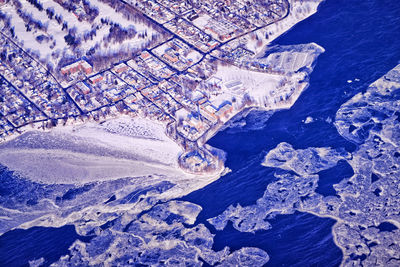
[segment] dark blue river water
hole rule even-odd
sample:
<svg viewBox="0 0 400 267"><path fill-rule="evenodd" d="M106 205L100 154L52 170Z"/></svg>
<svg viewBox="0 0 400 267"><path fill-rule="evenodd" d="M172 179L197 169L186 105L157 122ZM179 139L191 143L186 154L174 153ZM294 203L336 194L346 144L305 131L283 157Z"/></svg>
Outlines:
<svg viewBox="0 0 400 267"><path fill-rule="evenodd" d="M58 260L60 256L67 254L69 246L77 239L84 241L90 240L90 237L82 237L77 234L73 225L66 225L60 228L44 227L33 227L26 230L18 229L10 231L1 236L0 237L0 266L28 266L27 259L31 259L43 257L46 260L42 263L47 266L51 263Z"/></svg>
<svg viewBox="0 0 400 267"><path fill-rule="evenodd" d="M329 118L334 120L336 112L340 106L355 94L364 90L372 83L398 64L400 59L400 1L386 0L327 0L321 5L318 13L297 25L273 43L287 45L315 42L325 48L326 52L320 56L310 79L310 86L290 110L276 112L260 129L254 129L254 123L258 122L261 115L257 113L251 114L245 120L249 123L242 128L230 129L220 132L208 143L227 152L226 165L234 171L212 184L187 196L183 199L202 205L203 209L198 218L198 222L206 223L205 219L216 216L222 212L231 204L249 205L262 196L267 184L273 180L273 170L259 165L268 150L275 147L281 142L288 142L296 148L319 147L342 147L351 153L357 146L341 138L333 124L325 121ZM221 249L226 245L236 249L246 246L255 246L266 250L271 258L267 266L336 266L340 264L342 253L333 243L331 231L334 220L322 219L312 215L296 213L276 217L272 223L273 228L268 231L260 231L255 234L240 233L230 225L223 231L215 231L215 248ZM340 171L333 169L322 172L317 192L326 195L335 194L332 185L344 177L350 177L353 173L352 167L340 162ZM308 124L301 122L308 116L314 117L315 122ZM346 82L353 79L353 83Z"/></svg>

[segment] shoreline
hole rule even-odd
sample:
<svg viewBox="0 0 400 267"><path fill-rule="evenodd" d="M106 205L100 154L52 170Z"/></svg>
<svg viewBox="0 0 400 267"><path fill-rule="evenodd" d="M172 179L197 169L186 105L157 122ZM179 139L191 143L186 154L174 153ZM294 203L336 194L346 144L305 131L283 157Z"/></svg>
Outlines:
<svg viewBox="0 0 400 267"><path fill-rule="evenodd" d="M140 115L132 116L122 114L108 118L107 118L98 122L90 120L91 121L80 121L76 123L69 121L64 125L59 124L52 128L47 128L43 127L43 122L39 122L34 124L29 124L24 126L19 129L20 133L9 135L0 142L0 145L13 141L26 133L35 132L37 131L43 133L57 133L66 131L72 133L78 130L94 124L95 125L100 126L108 122L116 121L122 118L127 118L133 120L147 120L155 125L162 126L164 129L163 135L172 141L176 141L168 135L166 129L166 124L159 121L141 117ZM239 118L244 118L252 111L257 110L274 113L283 110L290 109L296 102L301 95L310 85L308 81L300 83L303 85L299 89L295 90L291 96L289 102L277 104L269 104L269 106L265 106L255 103L241 108L224 120L224 122L221 122L213 126L204 133L196 142L201 147L206 149L205 146L209 140L221 131L225 130L229 125L231 123ZM225 168L223 163L221 167L211 171L195 172L179 167L183 172L192 175L212 175L224 172ZM181 148L180 156L186 152ZM179 157L177 157L175 162L179 162ZM115 133L114 134L119 135L119 133ZM139 136L134 138L140 138Z"/></svg>
<svg viewBox="0 0 400 267"><path fill-rule="evenodd" d="M179 146L162 131L165 128L160 124L156 124L152 121L140 118L132 118L124 116L118 118L107 120L104 125L89 123L77 126L67 126L59 127L46 131L39 131L31 130L19 135L0 145L0 151L3 151L4 159L0 162L7 167L14 166L10 169L18 169L19 159L14 162L10 159L11 154L14 158L20 152L25 160L25 154L31 151L39 156L46 157L46 151L55 155L48 160L56 159L59 157L70 158L68 157L77 158L94 157L107 162L106 158L111 157L114 162L127 161L126 164L141 162L146 165L150 164L158 167L165 174L170 173L200 177L205 175L199 174L194 175L186 172L178 167L176 158L183 152ZM111 132L120 126L131 127L127 130L138 128L151 136L144 136L140 135L132 136L126 136L119 132ZM215 175L223 171L223 168L209 175ZM122 176L136 176L137 171L134 171L129 175ZM110 132L106 127L113 127ZM144 172L139 167L138 172ZM75 165L80 162L73 161ZM33 169L36 164L32 164Z"/></svg>
<svg viewBox="0 0 400 267"><path fill-rule="evenodd" d="M204 134L206 136L205 140L201 140L201 144L206 144L209 140L221 131L222 131L229 127L228 124L233 122L238 119L247 117L250 112L258 110L259 111L271 112L275 113L281 111L290 109L297 101L300 97L307 89L310 85L308 81L305 86L300 90L294 90L295 94L293 94L294 98L291 102L287 104L280 107L273 107L271 106L267 107L255 104L254 105L246 106L239 110L227 119L227 121L215 129L211 128ZM204 138L202 136L199 140ZM243 115L244 112L247 115ZM211 136L209 133L211 130Z"/></svg>
<svg viewBox="0 0 400 267"><path fill-rule="evenodd" d="M285 93L289 95L286 99L282 100L283 95L272 95L267 86L262 93L258 92L259 88L254 88L254 92L253 99L251 104L235 104L234 112L219 120L197 138L192 140L189 138L183 143L176 137L171 136L167 127L168 123L159 123L154 119L150 120L155 124L163 125L164 129L164 135L174 142L180 147L181 151L175 160L178 164L178 169L188 174L195 175L212 175L225 171L224 160L217 155L212 154L212 147L206 145L209 140L218 133L228 127L230 122L240 117L246 116L253 110L260 110L270 112L274 112L291 108L303 92L308 88L309 84L308 80L302 80L301 75L288 73L277 76L283 79L289 79L293 89L289 92ZM261 53L265 53L270 43L277 38L291 29L298 23L315 14L323 0L316 0L309 2L302 3L296 2L290 3L290 7L288 15L283 19L273 24L269 25L254 32L256 34L267 35L268 39L262 38L263 42L262 49L257 51L253 60L257 60ZM119 119L125 115L115 113L96 122L92 118L81 117L56 119L58 121L64 121L64 125L59 124L53 127L49 126L50 119L25 125L17 129L18 134L13 134L6 136L0 140L0 145L13 141L26 133L36 131L40 131L44 133L51 133L84 127L93 123L101 124ZM186 155L194 148L187 149L186 142L194 144L204 157L202 163L208 162L206 167L197 168L193 168L192 163L181 162L181 156ZM319 55L324 52L323 48L313 42L314 51L306 51L309 55L314 56L312 66L305 65L312 69L316 59ZM269 86L275 89L274 81L270 81ZM257 70L253 70L255 77L251 78L257 80ZM249 33L239 38L245 39L249 38ZM254 82L251 80L243 80L244 84L248 83ZM140 118L140 115L136 114L130 118ZM310 74L302 72L305 79ZM282 90L288 90L287 86L279 89ZM265 76L272 75L271 73L265 72ZM231 44L237 40L227 42ZM281 97L281 101L277 100L279 96ZM248 45L253 45L250 40ZM248 90L252 93L252 88ZM236 66L232 65L233 70ZM266 95L270 93L271 97ZM226 94L223 90L221 93Z"/></svg>

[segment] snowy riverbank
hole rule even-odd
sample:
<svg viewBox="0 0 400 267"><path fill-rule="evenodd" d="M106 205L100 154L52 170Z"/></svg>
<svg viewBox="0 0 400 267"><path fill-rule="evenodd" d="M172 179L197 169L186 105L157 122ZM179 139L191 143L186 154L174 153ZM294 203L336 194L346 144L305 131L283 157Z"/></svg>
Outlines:
<svg viewBox="0 0 400 267"><path fill-rule="evenodd" d="M14 139L0 145L0 164L5 165L10 169L36 182L50 183L72 183L76 184L120 178L153 175L164 175L176 179L189 178L210 180L200 175L193 175L186 173L178 167L177 159L182 152L181 148L164 134L164 125L141 118L131 118L125 116L107 121L101 125L92 123L74 127L58 127L49 132L43 132L33 131L25 133Z"/></svg>

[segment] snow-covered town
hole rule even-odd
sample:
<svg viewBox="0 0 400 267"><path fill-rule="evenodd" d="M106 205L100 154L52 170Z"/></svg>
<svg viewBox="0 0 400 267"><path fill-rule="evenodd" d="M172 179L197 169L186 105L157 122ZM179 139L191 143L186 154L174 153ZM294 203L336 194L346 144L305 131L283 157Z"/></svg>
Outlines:
<svg viewBox="0 0 400 267"><path fill-rule="evenodd" d="M320 0L270 0L249 4L243 0L198 1L130 0L125 1L107 0L0 0L0 142L32 129L48 130L53 128L95 122L100 123L123 115L153 121L164 126L165 134L182 148L178 161L181 168L192 173L212 172L221 168L223 159L219 153L207 147L205 143L230 120L245 110L255 108L270 110L290 108L308 85L308 76L316 59L325 50L316 44L268 48L268 44L299 21L315 13Z"/></svg>

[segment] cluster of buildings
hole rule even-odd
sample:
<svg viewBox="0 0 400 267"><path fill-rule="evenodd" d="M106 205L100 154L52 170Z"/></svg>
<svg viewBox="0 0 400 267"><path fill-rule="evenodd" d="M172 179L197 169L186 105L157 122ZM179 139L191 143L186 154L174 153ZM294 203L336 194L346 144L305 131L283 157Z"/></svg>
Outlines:
<svg viewBox="0 0 400 267"><path fill-rule="evenodd" d="M150 51L145 50L138 56L128 61L127 60L127 65L134 69L143 75L151 81L151 82L156 83L173 75L173 70L161 60L149 52Z"/></svg>
<svg viewBox="0 0 400 267"><path fill-rule="evenodd" d="M173 38L150 49L146 49L136 56L118 63L107 69L94 74L92 64L86 59L82 58L59 69L60 84L43 68L34 60L22 53L5 39L1 39L1 56L7 59L0 62L1 79L0 84L2 106L0 110L0 134L5 135L32 122L42 122L43 127L55 126L60 119L64 124L93 120L98 121L122 114L138 115L165 123L166 133L180 145L185 151L179 159L181 166L195 172L215 169L221 160L204 147L207 135L211 132L215 131L241 109L240 103L233 103L231 99L225 99L223 94L218 97L222 88L214 76L217 70L217 59L212 52L222 43L266 23L267 19L264 15L256 16L254 12L266 9L271 10L271 17L285 14L283 0L266 1L265 7L257 3L251 7L243 1L163 1L147 0L143 1L129 0L131 5L148 17L172 32ZM252 56L251 52L241 47L237 47L228 53L233 61ZM242 10L251 10L247 14L248 18L244 18ZM229 88L234 89L236 85L232 83Z"/></svg>
<svg viewBox="0 0 400 267"><path fill-rule="evenodd" d="M266 25L273 22L287 14L288 6L287 1L280 0L253 1L250 5L248 0L222 0L218 1L208 0L194 0L194 6L199 7L196 11L200 14L207 14L212 20L222 24L230 24L236 26L232 28L238 31L247 29L248 30ZM233 33L234 36L237 33Z"/></svg>
<svg viewBox="0 0 400 267"><path fill-rule="evenodd" d="M272 23L284 17L287 13L289 7L287 1L283 0L276 0L258 1L250 3L245 0L231 1L233 0L222 0L218 1L210 0L177 1L165 0L161 0L157 1L153 0L144 1L130 0L130 3L134 5L137 9L156 21L175 34L179 36L202 52L209 52L221 43L224 43L245 33Z"/></svg>
<svg viewBox="0 0 400 267"><path fill-rule="evenodd" d="M136 90L139 91L148 86L151 84L151 81L140 74L131 67L126 64L127 63L121 62L113 67L111 70L112 74L113 73L126 83L132 87Z"/></svg>
<svg viewBox="0 0 400 267"><path fill-rule="evenodd" d="M233 49L225 49L224 52L219 54L218 57L223 60L237 66L241 66L241 67L245 65L244 61L253 56L254 56L255 53L243 47L239 46L235 46L231 48Z"/></svg>
<svg viewBox="0 0 400 267"><path fill-rule="evenodd" d="M185 21L192 23L203 31L207 32L220 41L226 41L244 32L272 23L281 18L286 14L289 7L287 1L281 0L271 0L250 2L246 0L221 0L217 1L211 0L198 0L188 1L166 0L148 0L144 1L130 0L129 3L148 16L166 27L176 24L176 28L180 28L178 24L186 25ZM175 23L171 23L175 17Z"/></svg>
<svg viewBox="0 0 400 267"><path fill-rule="evenodd" d="M12 42L0 34L0 59L1 105L0 116L2 121L1 125L7 128L0 131L0 136L4 137L13 133L13 131L26 125L44 121L50 118L55 119L59 119L79 115L79 111L73 103L69 101L68 96L58 84L57 82L41 64L22 51Z"/></svg>
<svg viewBox="0 0 400 267"><path fill-rule="evenodd" d="M60 71L62 75L69 75L69 76L78 72L81 71L87 75L90 75L93 71L93 67L86 61L82 59L78 61L63 67Z"/></svg>
<svg viewBox="0 0 400 267"><path fill-rule="evenodd" d="M174 139L179 135L184 141L180 144L186 148L186 140L190 142L196 142L206 131L219 122L223 122L227 118L227 114L233 112L232 105L226 105L219 107L214 107L205 95L199 91L188 90L187 87L190 82L195 82L195 88L201 79L199 69L209 70L208 75L213 74L212 67L206 67L212 63L202 62L200 66L195 66L193 61L186 60L184 68L190 67L186 73L177 73L172 70L176 67L164 60L165 54L172 50L182 58L192 53L199 54L181 41L173 39L154 49L158 52L144 51L136 57L125 62L120 62L108 70L93 74L89 68L90 64L84 60L80 60L62 68L63 73L75 80L77 73L85 72L85 78L65 88L67 93L88 119L98 119L109 116L116 116L120 110L131 113L170 123L173 122L176 129ZM119 104L120 108L114 107Z"/></svg>
<svg viewBox="0 0 400 267"><path fill-rule="evenodd" d="M220 44L218 41L213 38L208 34L201 30L192 23L185 19L180 17L178 17L171 20L164 24L165 29L166 28L186 41L186 42L202 52L205 53L209 52Z"/></svg>
<svg viewBox="0 0 400 267"><path fill-rule="evenodd" d="M41 121L46 118L44 114L34 105L13 87L12 84L8 83L5 79L1 78L0 81L0 129L1 129L0 136L3 137L10 135L18 128L29 124L35 122Z"/></svg>
<svg viewBox="0 0 400 267"><path fill-rule="evenodd" d="M182 71L188 68L194 64L200 61L202 54L201 54L187 45L183 42L176 38L175 38L153 49L152 52L156 55L161 59L177 70Z"/></svg>
<svg viewBox="0 0 400 267"><path fill-rule="evenodd" d="M162 24L174 18L175 16L176 15L167 8L153 0L128 0L127 2L131 4L140 11L144 14L153 19L159 23Z"/></svg>
<svg viewBox="0 0 400 267"><path fill-rule="evenodd" d="M70 64L66 65L60 69L60 74L62 75L62 79L61 86L65 88L69 86L75 82L83 79L89 76L93 73L93 69L92 65L88 63L85 59L81 59L77 61Z"/></svg>
<svg viewBox="0 0 400 267"><path fill-rule="evenodd" d="M191 1L169 0L159 0L158 2L176 14L180 15L181 17L184 13L185 15L188 11L193 9L193 7Z"/></svg>
<svg viewBox="0 0 400 267"><path fill-rule="evenodd" d="M80 108L84 112L89 112L91 111L121 100L129 94L135 92L135 89L130 86L117 77L109 71L106 71L101 73L96 74L84 80L79 82L72 86L67 88L66 90L71 97Z"/></svg>
<svg viewBox="0 0 400 267"><path fill-rule="evenodd" d="M211 103L206 93L196 89L201 81L215 73L216 69L209 57L197 65L187 60L185 67L187 71L180 73L174 70L175 66L163 59L163 55L171 50L184 57L195 51L180 41L173 39L154 49L159 51L145 51L130 60L119 63L107 70L87 76L83 79L69 86L65 90L71 98L84 114L86 119L99 120L117 115L121 113L127 113L133 116L138 115L163 122L168 128L167 134L183 147L185 151L198 151L194 154L197 159L196 168L199 168L205 164L212 164L211 157L209 153L199 146L199 140L212 128L227 121L234 113L233 105L229 100L217 106ZM82 67L75 67L85 64L91 65L82 60L62 68L70 71L69 76L83 71ZM198 166L200 158L205 161ZM193 159L188 159L185 164L189 164ZM186 155L183 159L187 159Z"/></svg>

